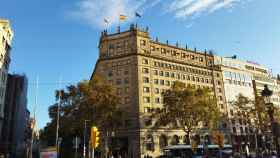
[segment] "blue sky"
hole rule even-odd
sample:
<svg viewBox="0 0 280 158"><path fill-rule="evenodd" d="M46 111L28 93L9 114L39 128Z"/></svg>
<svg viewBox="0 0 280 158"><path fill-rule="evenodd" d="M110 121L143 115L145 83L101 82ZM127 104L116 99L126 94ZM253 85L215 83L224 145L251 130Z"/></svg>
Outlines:
<svg viewBox="0 0 280 158"><path fill-rule="evenodd" d="M25 73L29 79L28 104L29 109L32 111L35 101L35 83L37 75L39 79L38 100L37 116L39 127L42 128L48 120L47 107L55 102L54 93L55 89L60 88L58 83L60 76L62 79L62 87L79 81L85 79L89 79L98 56L98 51L97 47L100 33L106 26L104 23L104 17L109 21L108 30L111 32L115 31L118 23L118 14L124 14L128 16L127 21L121 25L123 29L133 22L137 22L140 26L149 26L152 38L158 37L162 41L168 40L174 44L178 41L184 47L187 42L190 48L196 47L198 50L210 49L214 50L217 54L227 56L236 54L240 59L254 61L263 64L272 69L274 74L280 73L280 67L279 63L280 55L280 12L279 8L280 4L280 0L101 0L30 0L26 1L18 0L1 1L0 17L10 20L15 34L13 44L10 73ZM142 14L142 19L136 19L133 15L135 11Z"/></svg>

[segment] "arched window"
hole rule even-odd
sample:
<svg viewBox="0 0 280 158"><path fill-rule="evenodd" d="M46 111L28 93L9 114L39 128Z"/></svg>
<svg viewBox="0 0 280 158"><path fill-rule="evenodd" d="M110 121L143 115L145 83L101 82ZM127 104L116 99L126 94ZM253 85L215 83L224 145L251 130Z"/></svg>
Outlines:
<svg viewBox="0 0 280 158"><path fill-rule="evenodd" d="M179 136L178 135L174 135L172 138L171 143L172 145L176 145L179 144Z"/></svg>
<svg viewBox="0 0 280 158"><path fill-rule="evenodd" d="M190 145L190 139L188 135L185 135L183 140L184 144L189 145Z"/></svg>
<svg viewBox="0 0 280 158"><path fill-rule="evenodd" d="M146 150L150 151L154 151L154 140L152 135L150 134L148 135L147 136L145 141L146 145Z"/></svg>
<svg viewBox="0 0 280 158"><path fill-rule="evenodd" d="M159 144L161 149L167 146L168 144L168 139L166 135L161 135L159 139Z"/></svg>

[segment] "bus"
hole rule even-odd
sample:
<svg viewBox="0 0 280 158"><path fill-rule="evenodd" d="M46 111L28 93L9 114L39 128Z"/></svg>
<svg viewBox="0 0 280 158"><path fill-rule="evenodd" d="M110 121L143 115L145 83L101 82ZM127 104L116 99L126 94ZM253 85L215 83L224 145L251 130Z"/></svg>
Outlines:
<svg viewBox="0 0 280 158"><path fill-rule="evenodd" d="M160 157L167 158L202 158L207 156L209 158L218 158L220 157L220 153L219 146L217 145L208 145L206 146L202 145L198 145L196 149L193 151L191 145L171 145L173 146L168 146L163 149L163 151L164 155ZM233 157L233 153L232 146L230 145L224 145L224 147L221 151L222 157L225 158L231 158Z"/></svg>

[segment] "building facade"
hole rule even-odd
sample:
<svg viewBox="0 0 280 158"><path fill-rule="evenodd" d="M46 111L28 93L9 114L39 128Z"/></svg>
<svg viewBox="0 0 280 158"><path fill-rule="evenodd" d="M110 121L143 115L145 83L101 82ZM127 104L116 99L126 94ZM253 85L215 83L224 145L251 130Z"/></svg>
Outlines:
<svg viewBox="0 0 280 158"><path fill-rule="evenodd" d="M186 48L180 48L177 43L174 47L167 42L163 44L157 40L152 40L149 35L148 29L144 30L131 25L130 29L126 31L113 34L108 34L106 31L102 32L99 45L99 58L96 64L92 77L95 75L103 76L108 82L116 87L116 93L122 98L122 104L120 105L126 109L129 116L125 121L125 130L116 132L116 136L112 141L113 144L117 144L119 152L132 157L142 157L149 155L154 157L161 154L161 150L164 146L172 144L184 143L186 135L182 130L174 129L160 129L152 130L151 125L152 120L150 116L153 111L163 106L163 100L161 93L172 87L175 81L180 81L186 84L197 88L208 87L212 90L217 99L217 103L223 113L227 113L227 106L225 106L225 97L222 73L221 68L214 66L214 56L206 52L199 52L195 50L191 50ZM222 120L222 126L225 131L228 129L227 120Z"/></svg>
<svg viewBox="0 0 280 158"><path fill-rule="evenodd" d="M27 110L27 87L28 85L26 76L22 75L14 75L8 74L7 88L5 102L5 110L4 108L5 115L3 127L3 131L1 136L2 152L6 157L24 157L25 152L26 148L26 140L28 130L29 114Z"/></svg>
<svg viewBox="0 0 280 158"><path fill-rule="evenodd" d="M12 40L13 36L13 32L10 26L10 24L8 20L6 20L0 19L0 135L1 135L4 117L4 105L5 97L6 85L8 73L9 66L10 60L10 53Z"/></svg>
<svg viewBox="0 0 280 158"><path fill-rule="evenodd" d="M236 150L245 150L246 146L251 148L255 148L255 144L254 138L255 132L254 127L250 118L248 118L247 111L242 111L235 103L239 95L246 97L251 100L255 100L255 93L253 85L253 73L247 70L245 66L248 63L236 59L225 57L215 56L215 65L219 65L221 68L223 76L224 88L226 101L226 105L228 110L229 125L231 130L232 138L232 144ZM251 104L247 106L255 106ZM246 142L253 142L249 144Z"/></svg>

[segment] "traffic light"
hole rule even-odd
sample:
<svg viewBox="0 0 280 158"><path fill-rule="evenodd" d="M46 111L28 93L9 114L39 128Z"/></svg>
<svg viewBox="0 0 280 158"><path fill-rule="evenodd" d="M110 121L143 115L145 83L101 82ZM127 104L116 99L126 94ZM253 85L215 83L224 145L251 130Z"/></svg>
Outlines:
<svg viewBox="0 0 280 158"><path fill-rule="evenodd" d="M97 148L99 146L99 142L100 138L99 139L100 132L99 132L97 127L93 126L91 129L91 144L93 149Z"/></svg>
<svg viewBox="0 0 280 158"><path fill-rule="evenodd" d="M219 145L219 147L221 150L224 146L224 135L222 133L218 132L214 132L212 136L213 140L215 144Z"/></svg>

